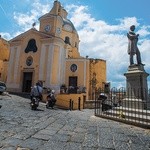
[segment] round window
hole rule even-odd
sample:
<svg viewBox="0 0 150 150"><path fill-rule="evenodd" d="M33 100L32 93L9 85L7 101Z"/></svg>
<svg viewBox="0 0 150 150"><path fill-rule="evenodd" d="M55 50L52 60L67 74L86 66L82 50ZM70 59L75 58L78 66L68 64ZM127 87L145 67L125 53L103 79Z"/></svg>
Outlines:
<svg viewBox="0 0 150 150"><path fill-rule="evenodd" d="M70 69L73 73L74 72L77 70L77 65L76 64L72 64L70 67Z"/></svg>

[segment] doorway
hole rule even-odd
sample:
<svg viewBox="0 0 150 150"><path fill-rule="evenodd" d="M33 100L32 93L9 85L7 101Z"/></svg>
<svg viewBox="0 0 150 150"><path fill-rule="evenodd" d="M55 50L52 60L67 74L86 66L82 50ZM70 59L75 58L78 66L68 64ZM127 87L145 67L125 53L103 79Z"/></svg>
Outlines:
<svg viewBox="0 0 150 150"><path fill-rule="evenodd" d="M25 92L30 93L31 92L32 80L33 72L23 72L23 83L22 92Z"/></svg>
<svg viewBox="0 0 150 150"><path fill-rule="evenodd" d="M70 76L69 79L69 93L77 93L77 80L78 80L77 76Z"/></svg>

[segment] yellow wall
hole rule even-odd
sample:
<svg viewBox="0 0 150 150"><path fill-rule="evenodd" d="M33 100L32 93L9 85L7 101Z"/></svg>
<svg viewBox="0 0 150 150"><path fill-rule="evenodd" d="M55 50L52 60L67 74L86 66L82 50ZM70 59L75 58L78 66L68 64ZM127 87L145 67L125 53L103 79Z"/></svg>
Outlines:
<svg viewBox="0 0 150 150"><path fill-rule="evenodd" d="M4 61L0 60L0 81L3 81L3 62Z"/></svg>
<svg viewBox="0 0 150 150"><path fill-rule="evenodd" d="M107 82L106 81L106 62L105 60L97 59L98 60L92 59L88 59L82 58L84 59L67 59L66 64L66 74L65 83L68 88L69 82L69 76L76 76L78 77L78 81L77 86L80 87L78 86L86 87L86 92L87 90L86 97L86 98L91 100L95 98L95 97L92 96L93 93L91 92L95 92L95 90L92 86L92 80L94 72L96 75L96 85L95 85L97 89L103 87L103 83ZM79 67L78 68L76 72L72 72L70 69L70 66L73 64L75 64Z"/></svg>
<svg viewBox="0 0 150 150"><path fill-rule="evenodd" d="M97 73L96 74L96 78L98 81L98 82L96 86L98 89L98 87L102 87L104 82L106 82L106 61L102 60L99 60L94 66L93 72Z"/></svg>
<svg viewBox="0 0 150 150"><path fill-rule="evenodd" d="M8 41L7 41L0 37L0 60L8 60L9 58L9 45Z"/></svg>
<svg viewBox="0 0 150 150"><path fill-rule="evenodd" d="M69 85L69 76L77 76L78 78L78 86L84 86L84 80L85 76L84 71L86 61L85 63L86 60L84 59L71 59L71 61L68 60L66 63L66 78L65 82L66 80L66 85ZM78 68L77 67L77 71L73 72L70 70L70 66L73 64L76 64Z"/></svg>
<svg viewBox="0 0 150 150"><path fill-rule="evenodd" d="M58 94L56 98L57 100L56 105L67 108L69 109L70 107L70 98L72 100L73 104L73 110L75 110L79 109L79 97L80 99L80 109L83 109L84 105L83 107L83 98L84 94Z"/></svg>
<svg viewBox="0 0 150 150"><path fill-rule="evenodd" d="M102 88L103 88L103 85L106 81L106 62L105 60L97 59L90 59L89 70L89 92L88 90L89 95L89 99L93 100L94 99L96 98L95 91L95 89ZM96 76L95 75L96 79L96 82L95 87L92 85L93 77L94 79L94 73Z"/></svg>
<svg viewBox="0 0 150 150"><path fill-rule="evenodd" d="M72 108L73 110L82 109L84 108L84 103L86 94L84 93L80 93L82 94L56 94L56 97L55 95L57 102L56 100L56 105L57 105L63 108L70 109L70 99L72 103L73 101L73 106ZM43 98L42 100L45 104L47 101L47 97L48 93L47 95L47 90L43 90L43 92L42 96ZM80 98L80 102L79 100Z"/></svg>
<svg viewBox="0 0 150 150"><path fill-rule="evenodd" d="M53 57L53 62L51 63L55 65L52 65L52 84L59 84L56 82L58 82L57 78L59 63L58 65L59 56L60 50L59 52L59 47L57 46L55 46Z"/></svg>
<svg viewBox="0 0 150 150"><path fill-rule="evenodd" d="M0 81L6 82L7 76L8 61L9 59L9 45L8 41L7 41L2 38L0 38Z"/></svg>

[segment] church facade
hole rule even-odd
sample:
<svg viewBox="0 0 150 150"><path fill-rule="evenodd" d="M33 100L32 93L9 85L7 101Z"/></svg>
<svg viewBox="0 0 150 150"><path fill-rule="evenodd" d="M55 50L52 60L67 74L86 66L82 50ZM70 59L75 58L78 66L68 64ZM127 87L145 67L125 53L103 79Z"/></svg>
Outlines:
<svg viewBox="0 0 150 150"><path fill-rule="evenodd" d="M7 78L7 90L15 92L30 92L31 88L37 81L41 81L44 87L47 87L53 89L59 94L63 85L67 88L75 88L82 91L84 89L86 89L86 97L91 100L93 95L93 90L100 88L102 88L106 80L106 61L101 59L96 59L85 57L80 56L79 49L79 42L80 42L78 34L73 24L67 17L67 12L61 5L59 1L54 1L53 7L48 13L44 15L39 18L40 26L38 31L33 27L27 31L10 40L9 42L10 46L10 54L8 67Z"/></svg>

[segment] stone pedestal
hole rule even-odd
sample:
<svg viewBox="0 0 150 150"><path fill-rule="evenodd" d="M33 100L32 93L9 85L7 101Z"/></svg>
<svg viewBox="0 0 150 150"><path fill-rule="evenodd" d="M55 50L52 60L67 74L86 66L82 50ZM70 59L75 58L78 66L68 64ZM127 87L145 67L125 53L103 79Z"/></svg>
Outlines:
<svg viewBox="0 0 150 150"><path fill-rule="evenodd" d="M126 78L126 98L123 100L125 101L129 100L129 102L131 98L132 102L131 102L133 107L139 105L141 105L138 107L142 108L145 107L145 102L149 101L148 98L148 93L147 78L149 74L145 72L144 67L143 65L137 65L135 64L130 66L129 65L128 70L124 75ZM135 103L133 102L137 103L137 99L139 102L138 104L133 104ZM122 102L126 104L128 102ZM129 106L130 108L130 105Z"/></svg>
<svg viewBox="0 0 150 150"><path fill-rule="evenodd" d="M147 107L146 103L147 105L146 101L141 100L143 99L129 98L125 98L124 100L123 98L122 105L122 106L128 108L141 109L147 109Z"/></svg>

